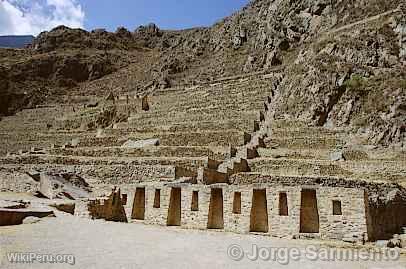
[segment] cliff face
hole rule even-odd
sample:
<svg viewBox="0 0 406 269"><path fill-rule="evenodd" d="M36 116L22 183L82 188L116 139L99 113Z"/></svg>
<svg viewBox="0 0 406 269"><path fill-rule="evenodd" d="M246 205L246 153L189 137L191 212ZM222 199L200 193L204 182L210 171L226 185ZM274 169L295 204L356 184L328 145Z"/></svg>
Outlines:
<svg viewBox="0 0 406 269"><path fill-rule="evenodd" d="M173 85L196 84L221 77L263 70L284 69L284 79L275 92L273 109L277 118L298 118L314 125L349 126L372 142L387 145L405 143L405 94L406 88L405 61L406 53L405 26L399 0L254 0L238 12L208 28L198 28L179 31L162 30L152 24L138 28L132 32L120 27L114 34L100 29L90 32L62 27L40 34L30 49L23 51L1 50L0 71L0 96L10 96L21 93L25 96L45 96L21 104L11 97L6 107L9 114L24 106L57 100L57 96L81 93L103 96L110 90L139 93Z"/></svg>
<svg viewBox="0 0 406 269"><path fill-rule="evenodd" d="M350 126L353 130L370 142L376 144L395 144L405 147L406 138L406 109L406 71L405 67L406 59L403 51L406 47L404 42L405 24L399 11L385 13L379 16L366 18L351 25L333 29L319 35L310 42L298 48L298 53L293 63L286 66L284 79L276 92L275 109L275 117L286 118L299 118L313 125L324 126Z"/></svg>

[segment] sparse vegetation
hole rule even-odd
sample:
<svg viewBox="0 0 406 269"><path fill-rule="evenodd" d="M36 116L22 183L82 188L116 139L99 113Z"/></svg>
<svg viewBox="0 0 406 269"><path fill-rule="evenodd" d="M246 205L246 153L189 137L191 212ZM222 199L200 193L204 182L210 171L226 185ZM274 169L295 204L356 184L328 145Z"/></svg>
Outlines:
<svg viewBox="0 0 406 269"><path fill-rule="evenodd" d="M363 88L363 87L366 83L366 79L363 77L359 75L355 74L350 79L345 81L344 84L346 87L352 90L359 90Z"/></svg>
<svg viewBox="0 0 406 269"><path fill-rule="evenodd" d="M406 79L400 79L399 84L401 89L406 90Z"/></svg>

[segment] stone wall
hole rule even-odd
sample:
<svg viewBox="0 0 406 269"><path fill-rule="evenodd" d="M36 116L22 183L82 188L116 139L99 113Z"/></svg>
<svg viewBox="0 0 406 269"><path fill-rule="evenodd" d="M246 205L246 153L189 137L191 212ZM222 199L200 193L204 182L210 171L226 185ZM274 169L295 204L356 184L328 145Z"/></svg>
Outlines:
<svg viewBox="0 0 406 269"><path fill-rule="evenodd" d="M224 226L218 230L229 232L242 233L257 232L276 237L300 237L302 192L306 187L291 187L277 186L271 187L259 184L253 186L217 184L211 186L194 184L160 184L152 185L141 185L137 188L145 188L145 201L141 201L145 208L144 223L168 226L168 216L170 204L175 207L173 199L180 199L180 226L171 220L169 224L189 229L205 229ZM342 239L350 235L361 242L368 232L365 202L365 190L345 188L317 187L311 186L316 193L319 222L319 232L315 231L311 236L326 239ZM135 187L128 195L128 202L126 208L127 216L131 217L131 213L134 205ZM280 193L286 194L287 202L287 216L281 213L279 206ZM340 201L342 215L333 215L333 201ZM171 198L172 189L180 189L180 198ZM156 190L159 190L159 208L156 202ZM254 199L255 206L252 207L254 192L261 194ZM240 210L234 211L240 206L232 204L241 201ZM194 201L192 208L192 197L197 197L198 204ZM218 200L221 195L223 199L222 203ZM223 225L218 223L223 219ZM238 199L233 199L236 194ZM266 222L268 227L263 227Z"/></svg>
<svg viewBox="0 0 406 269"><path fill-rule="evenodd" d="M24 219L27 217L35 217L42 218L53 215L53 211L44 209L42 210L38 209L34 210L28 209L6 209L2 208L1 210L0 208L0 226L4 226L17 225L22 224Z"/></svg>
<svg viewBox="0 0 406 269"><path fill-rule="evenodd" d="M79 175L84 178L98 180L99 182L106 183L113 185L123 184L135 182L147 182L159 180L170 181L175 179L176 175L175 171L177 166L169 165L135 165L131 164L119 165L72 165L46 164L41 164L37 165L31 164L33 165L18 165L7 167L2 167L1 173L15 170L20 171L45 171L58 174L65 173L71 173Z"/></svg>
<svg viewBox="0 0 406 269"><path fill-rule="evenodd" d="M88 210L91 218L96 219L104 219L108 221L123 222L127 222L127 218L126 213L124 209L124 204L125 200L121 194L121 190L113 190L110 196L106 199L100 200L101 199L91 200L88 204Z"/></svg>

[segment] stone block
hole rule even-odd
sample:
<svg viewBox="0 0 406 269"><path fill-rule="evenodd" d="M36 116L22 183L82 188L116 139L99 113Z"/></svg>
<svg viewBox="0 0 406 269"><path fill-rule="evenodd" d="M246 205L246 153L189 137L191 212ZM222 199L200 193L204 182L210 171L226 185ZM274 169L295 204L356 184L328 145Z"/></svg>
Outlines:
<svg viewBox="0 0 406 269"><path fill-rule="evenodd" d="M137 141L129 140L122 145L122 148L129 148L136 149L154 146L159 146L160 142L160 140L158 139L148 139L146 140L139 140Z"/></svg>

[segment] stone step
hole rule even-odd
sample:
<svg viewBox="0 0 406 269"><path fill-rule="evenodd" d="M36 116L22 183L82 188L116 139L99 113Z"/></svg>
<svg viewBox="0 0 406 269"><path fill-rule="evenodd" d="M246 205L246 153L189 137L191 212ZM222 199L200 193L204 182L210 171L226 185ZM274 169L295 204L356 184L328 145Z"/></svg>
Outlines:
<svg viewBox="0 0 406 269"><path fill-rule="evenodd" d="M275 159L269 158L256 158L258 159L249 160L249 164L252 171L264 174L297 176L335 176L342 177L363 178L361 177L370 178L372 174L373 174L385 177L391 177L406 178L406 162L380 161L376 160L370 161L345 161L335 162L324 160Z"/></svg>
<svg viewBox="0 0 406 269"><path fill-rule="evenodd" d="M17 166L23 165L30 166L34 171L37 165L45 165L49 164L58 165L79 165L84 166L101 165L105 166L114 165L125 165L142 166L167 165L196 168L204 166L207 161L207 157L181 157L183 158L175 157L118 157L112 158L108 156L92 157L74 156L52 155L25 155L21 156L0 157L0 164L2 167L9 166Z"/></svg>
<svg viewBox="0 0 406 269"><path fill-rule="evenodd" d="M281 159L309 159L326 160L330 160L330 155L332 151L329 149L307 148L305 149L294 149L279 147L275 148L260 148L257 150L260 157L266 158Z"/></svg>
<svg viewBox="0 0 406 269"><path fill-rule="evenodd" d="M332 137L330 138L338 137L342 137L346 135L345 131L343 130L332 130L324 128L316 127L312 127L302 128L298 127L288 128L276 128L272 126L271 130L272 132L272 136L275 137L287 137L291 138L302 137L306 136L307 137L326 137L324 138Z"/></svg>
<svg viewBox="0 0 406 269"><path fill-rule="evenodd" d="M93 147L71 148L61 149L63 148L58 148L47 150L50 155L74 156L95 157L103 156L112 158L121 157L209 157L213 159L220 160L224 159L227 154L227 147L214 148L204 147L180 146L181 147L160 146L155 147L148 147L141 149L132 149L117 147Z"/></svg>
<svg viewBox="0 0 406 269"><path fill-rule="evenodd" d="M273 137L270 139L266 140L266 148L277 148L282 147L280 148L295 149L313 149L315 148L324 150L328 149L333 151L338 148L342 148L346 144L344 140L340 138L332 137L321 137L305 136L300 137L293 137L295 138L287 137Z"/></svg>
<svg viewBox="0 0 406 269"><path fill-rule="evenodd" d="M219 172L227 174L229 176L237 173L244 172L249 172L250 170L248 163L246 159L237 158L233 158L229 160L220 165L217 170Z"/></svg>
<svg viewBox="0 0 406 269"><path fill-rule="evenodd" d="M235 129L239 131L245 131L249 132L253 129L254 125L252 120L246 119L234 119L236 120L213 121L206 121L194 122L190 121L170 124L164 125L151 125L133 126L129 123L121 123L117 125L116 129L105 129L104 131L106 135L123 135L134 132L139 133L145 133L178 132L185 132L190 131L194 132L201 131L213 131Z"/></svg>
<svg viewBox="0 0 406 269"><path fill-rule="evenodd" d="M195 112L199 112L209 114L215 114L220 113L226 111L234 111L238 112L243 111L259 110L263 109L263 100L260 98L246 99L248 98L235 98L232 103L228 103L221 100L206 101L202 101L196 104L192 103L185 104L179 103L165 103L165 105L155 104L150 101L150 111L147 112L141 111L140 107L135 109L131 110L132 116L143 115L147 114L151 116L163 116L167 113L170 113L172 115L188 113Z"/></svg>
<svg viewBox="0 0 406 269"><path fill-rule="evenodd" d="M187 132L187 130L181 132L175 129L174 132L131 133L129 132L118 132L124 135L120 136L116 134L102 137L96 137L96 131L86 132L72 132L30 133L26 134L20 133L20 135L12 134L4 134L0 135L3 145L1 154L4 155L8 152L15 153L21 150L29 150L33 147L48 149L52 144L61 145L69 143L73 140L78 140L78 147L118 147L124 144L128 139L137 140L141 140L153 138L159 138L162 146L215 146L242 145L244 142L244 134L241 130L225 129L221 129L214 131L203 131Z"/></svg>
<svg viewBox="0 0 406 269"><path fill-rule="evenodd" d="M226 83L212 83L212 85L207 85L197 86L190 88L177 88L161 90L154 91L154 97L163 97L176 96L183 97L187 98L187 96L199 96L206 93L225 95L232 93L244 91L250 93L262 88L267 88L267 86L271 84L271 80L256 80L253 84L253 81L247 80L239 80L235 81L230 81Z"/></svg>
<svg viewBox="0 0 406 269"><path fill-rule="evenodd" d="M267 88L268 84L254 85L249 85L249 83L245 83L236 85L223 87L222 85L218 85L211 87L203 87L192 89L187 89L175 91L155 92L149 96L152 101L163 101L168 100L185 101L192 102L198 99L204 100L205 99L210 100L214 96L219 97L225 100L230 100L229 96L232 97L242 94L248 96L263 95L268 92L263 90ZM141 99L133 99L133 103L138 101Z"/></svg>
<svg viewBox="0 0 406 269"><path fill-rule="evenodd" d="M263 107L260 102L257 108L251 108L247 106L236 106L228 107L224 106L212 107L205 107L201 109L192 108L179 110L168 110L154 111L152 108L149 112L136 113L132 113L130 120L138 119L138 120L154 118L154 119L171 118L182 118L190 116L201 115L208 117L215 118L215 116L223 114L228 115L232 114L233 115L237 115L241 114L243 116L244 114L255 113L259 114L259 112Z"/></svg>
<svg viewBox="0 0 406 269"><path fill-rule="evenodd" d="M244 133L236 130L224 130L222 131L193 132L183 132L169 133L155 134L155 138L160 138L160 144L166 146L218 146L239 145L244 145Z"/></svg>
<svg viewBox="0 0 406 269"><path fill-rule="evenodd" d="M224 113L217 114L206 114L195 112L185 113L181 115L177 113L176 117L169 115L169 114L164 117L158 118L152 117L145 114L134 117L130 117L128 121L129 126L161 126L171 124L176 124L186 122L196 122L219 121L225 121L230 120L232 121L241 119L246 120L257 120L258 116L258 111L245 111L237 113L232 111L224 111Z"/></svg>

